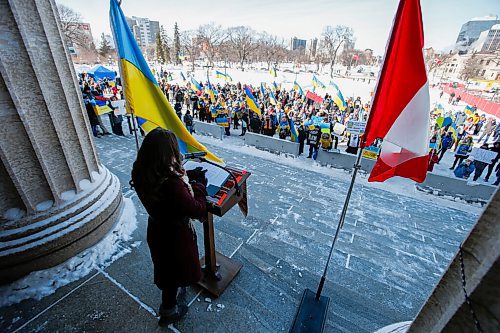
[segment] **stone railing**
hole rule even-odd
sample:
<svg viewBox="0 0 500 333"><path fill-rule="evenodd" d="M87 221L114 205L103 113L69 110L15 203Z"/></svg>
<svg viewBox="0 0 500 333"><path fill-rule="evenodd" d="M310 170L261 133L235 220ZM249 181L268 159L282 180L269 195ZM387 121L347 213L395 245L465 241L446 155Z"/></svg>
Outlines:
<svg viewBox="0 0 500 333"><path fill-rule="evenodd" d="M194 128L196 133L214 137L218 139L222 140L224 135L224 128L214 123L208 123L195 120L193 120Z"/></svg>
<svg viewBox="0 0 500 333"><path fill-rule="evenodd" d="M277 138L255 133L248 133L248 131L244 137L245 144L249 145L254 146L260 149L276 153L280 153L289 154L297 156L299 151L299 144L288 140L284 140Z"/></svg>

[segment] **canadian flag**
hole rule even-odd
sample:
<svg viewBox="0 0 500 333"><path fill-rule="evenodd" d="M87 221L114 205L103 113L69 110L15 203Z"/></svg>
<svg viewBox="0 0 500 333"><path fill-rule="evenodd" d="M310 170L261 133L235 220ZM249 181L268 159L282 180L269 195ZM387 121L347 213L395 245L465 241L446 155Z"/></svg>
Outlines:
<svg viewBox="0 0 500 333"><path fill-rule="evenodd" d="M377 137L383 139L381 153L370 175L368 180L382 182L394 176L398 176L412 179L418 182L423 182L426 177L428 162L428 138L430 106L428 82L423 53L424 39L420 4L419 0L400 0L390 39L387 46L383 67L380 74L372 104L370 115L360 144L361 148L371 145Z"/></svg>

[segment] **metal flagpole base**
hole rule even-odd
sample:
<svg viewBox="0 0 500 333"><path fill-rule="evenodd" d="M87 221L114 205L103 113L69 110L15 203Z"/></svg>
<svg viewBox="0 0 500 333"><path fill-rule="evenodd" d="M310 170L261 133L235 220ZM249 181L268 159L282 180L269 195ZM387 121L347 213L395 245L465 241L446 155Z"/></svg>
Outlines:
<svg viewBox="0 0 500 333"><path fill-rule="evenodd" d="M292 326L289 332L294 333L319 332L323 332L328 308L330 300L330 298L325 296L320 296L319 300L316 299L316 294L308 288L303 292L303 296Z"/></svg>

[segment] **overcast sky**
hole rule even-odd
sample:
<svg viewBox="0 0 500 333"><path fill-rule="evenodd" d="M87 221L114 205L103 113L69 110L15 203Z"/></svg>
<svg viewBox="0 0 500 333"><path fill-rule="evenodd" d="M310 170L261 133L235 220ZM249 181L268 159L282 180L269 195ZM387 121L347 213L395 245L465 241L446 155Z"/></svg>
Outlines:
<svg viewBox="0 0 500 333"><path fill-rule="evenodd" d="M152 20L158 20L172 36L174 22L178 22L180 30L196 29L200 24L208 23L212 21L225 27L240 25L247 25L259 31L265 31L286 39L295 36L302 39L308 39L320 36L324 26L341 24L353 27L356 40L356 49L372 48L378 56L383 54L398 2L398 0L313 0L309 1L283 0L214 0L210 1L186 0L182 1L160 0L123 0L122 8L126 16L146 17ZM473 17L492 15L500 15L500 0L421 0L426 47L431 46L439 50L451 45L455 42L461 25ZM109 0L55 0L81 13L84 21L90 23L93 35L97 39L102 32L110 34L109 21Z"/></svg>

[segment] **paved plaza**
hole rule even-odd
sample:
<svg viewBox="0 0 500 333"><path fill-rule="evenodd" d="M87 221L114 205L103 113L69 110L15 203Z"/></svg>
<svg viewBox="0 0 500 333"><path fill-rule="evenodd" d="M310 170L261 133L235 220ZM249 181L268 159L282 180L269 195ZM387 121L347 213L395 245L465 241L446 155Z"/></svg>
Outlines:
<svg viewBox="0 0 500 333"><path fill-rule="evenodd" d="M222 296L216 300L196 287L188 288L188 299L191 303L188 315L174 327L161 329L157 325L156 312L160 303L160 292L152 283L152 266L146 240L147 216L135 193L129 189L130 170L136 153L134 139L112 136L96 139L101 161L120 179L125 197L131 198L136 205L138 225L131 240L121 245L131 251L107 267L96 269L81 279L58 289L55 293L39 300L30 299L1 309L0 332L148 332L176 330L183 332L275 332L288 331L295 315L304 288L315 290L321 276L351 176L346 172L344 177L330 177L311 169L299 168L256 156L211 145L206 146L230 165L245 169L253 173L249 179L249 216L245 219L237 208L215 221L217 250L243 265L242 270ZM477 209L470 212L444 207L442 201L436 202L430 194L426 201L358 184L354 189L345 225L336 248L323 293L331 298L325 332L371 332L390 323L411 320L417 313L477 218ZM200 255L203 255L203 236L201 224L196 222Z"/></svg>

